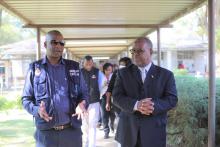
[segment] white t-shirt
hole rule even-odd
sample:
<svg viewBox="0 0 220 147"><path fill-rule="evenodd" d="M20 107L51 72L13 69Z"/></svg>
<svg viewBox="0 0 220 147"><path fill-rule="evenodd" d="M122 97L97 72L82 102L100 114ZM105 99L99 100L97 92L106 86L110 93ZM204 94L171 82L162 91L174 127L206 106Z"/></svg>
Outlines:
<svg viewBox="0 0 220 147"><path fill-rule="evenodd" d="M108 88L108 86L112 76L112 72L107 80L107 77L105 75L102 77L100 91L100 100L102 97L106 92Z"/></svg>

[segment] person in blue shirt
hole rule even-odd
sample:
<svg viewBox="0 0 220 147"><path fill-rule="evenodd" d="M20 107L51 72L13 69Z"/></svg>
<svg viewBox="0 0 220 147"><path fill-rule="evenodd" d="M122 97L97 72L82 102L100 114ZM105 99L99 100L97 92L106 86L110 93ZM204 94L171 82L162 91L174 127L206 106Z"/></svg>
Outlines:
<svg viewBox="0 0 220 147"><path fill-rule="evenodd" d="M23 106L28 112L34 116L36 126L35 137L37 147L82 147L82 142L81 119L86 113L86 106L88 99L88 90L80 70L79 67L79 63L69 60L63 59L62 55L64 48L65 43L62 34L56 30L52 30L47 33L44 45L46 49L46 56L42 59L31 63L27 74L22 97L22 102Z"/></svg>

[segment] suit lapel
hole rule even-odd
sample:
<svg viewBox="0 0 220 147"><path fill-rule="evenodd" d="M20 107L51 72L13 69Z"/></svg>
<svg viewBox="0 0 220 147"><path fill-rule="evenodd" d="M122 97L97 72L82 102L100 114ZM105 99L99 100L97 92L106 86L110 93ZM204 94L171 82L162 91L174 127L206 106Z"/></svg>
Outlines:
<svg viewBox="0 0 220 147"><path fill-rule="evenodd" d="M155 66L156 65L152 64L148 72L147 73L144 83L146 85L153 84L153 82L157 75L156 71Z"/></svg>

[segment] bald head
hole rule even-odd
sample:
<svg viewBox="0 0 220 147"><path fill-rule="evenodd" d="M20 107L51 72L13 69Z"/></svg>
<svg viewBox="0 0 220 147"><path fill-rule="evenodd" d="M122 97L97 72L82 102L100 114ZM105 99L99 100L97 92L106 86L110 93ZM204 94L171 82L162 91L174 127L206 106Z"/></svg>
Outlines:
<svg viewBox="0 0 220 147"><path fill-rule="evenodd" d="M146 37L140 37L136 39L135 44L138 43L145 43L146 44L148 48L152 49L153 47L152 41L148 38Z"/></svg>
<svg viewBox="0 0 220 147"><path fill-rule="evenodd" d="M153 47L152 43L150 39L145 37L140 37L139 39L138 37L134 43L133 49L131 49L132 54L132 58L133 58L135 64L140 67L144 67L150 63L151 61L151 56L153 53L152 47Z"/></svg>
<svg viewBox="0 0 220 147"><path fill-rule="evenodd" d="M46 34L46 41L50 41L53 36L64 36L61 34L62 33L57 30L52 30L50 31Z"/></svg>
<svg viewBox="0 0 220 147"><path fill-rule="evenodd" d="M62 55L64 48L65 43L63 39L63 36L59 31L55 30L51 30L53 31L49 31L46 35L46 36L45 40L44 45L46 49L46 53L47 57L51 63L57 63L62 56Z"/></svg>

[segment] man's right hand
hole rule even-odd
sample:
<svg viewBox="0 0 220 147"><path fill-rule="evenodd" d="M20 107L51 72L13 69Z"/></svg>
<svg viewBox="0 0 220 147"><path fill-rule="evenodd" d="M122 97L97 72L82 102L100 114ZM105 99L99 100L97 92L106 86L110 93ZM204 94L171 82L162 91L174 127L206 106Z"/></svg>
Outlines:
<svg viewBox="0 0 220 147"><path fill-rule="evenodd" d="M111 107L110 105L111 97L111 92L106 92L106 107L105 105L106 111L110 111Z"/></svg>
<svg viewBox="0 0 220 147"><path fill-rule="evenodd" d="M47 114L45 104L42 100L41 102L38 110L38 113L42 119L43 119L48 122L53 119L51 118L53 117L49 117L48 112Z"/></svg>
<svg viewBox="0 0 220 147"><path fill-rule="evenodd" d="M110 109L110 103L106 103L106 111L110 111L111 107Z"/></svg>
<svg viewBox="0 0 220 147"><path fill-rule="evenodd" d="M153 113L154 109L154 103L152 102L152 98L144 98L146 99L142 99L142 100L138 102L137 109L138 111L145 115L149 115Z"/></svg>

